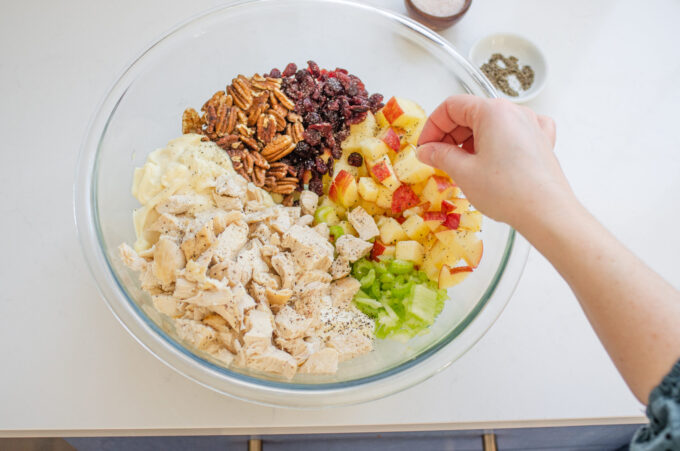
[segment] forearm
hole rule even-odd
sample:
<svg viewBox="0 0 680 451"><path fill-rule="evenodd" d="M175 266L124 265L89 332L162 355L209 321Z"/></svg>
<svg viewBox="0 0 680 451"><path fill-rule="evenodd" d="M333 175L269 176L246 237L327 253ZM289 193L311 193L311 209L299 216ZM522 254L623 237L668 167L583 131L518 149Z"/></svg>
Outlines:
<svg viewBox="0 0 680 451"><path fill-rule="evenodd" d="M646 402L650 390L658 384L680 355L680 293L649 268L618 241L573 198L569 197L554 203L545 214L532 217L517 229L549 260L571 286L588 318L609 354L631 389L640 400Z"/></svg>

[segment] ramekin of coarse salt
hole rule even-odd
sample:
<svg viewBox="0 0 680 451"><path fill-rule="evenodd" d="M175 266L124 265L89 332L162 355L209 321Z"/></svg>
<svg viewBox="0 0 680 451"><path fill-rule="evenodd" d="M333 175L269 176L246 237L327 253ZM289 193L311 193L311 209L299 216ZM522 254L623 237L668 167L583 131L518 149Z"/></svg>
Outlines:
<svg viewBox="0 0 680 451"><path fill-rule="evenodd" d="M472 0L405 0L405 4L409 14L414 19L435 30L441 30L449 27L455 24L465 15L471 4Z"/></svg>

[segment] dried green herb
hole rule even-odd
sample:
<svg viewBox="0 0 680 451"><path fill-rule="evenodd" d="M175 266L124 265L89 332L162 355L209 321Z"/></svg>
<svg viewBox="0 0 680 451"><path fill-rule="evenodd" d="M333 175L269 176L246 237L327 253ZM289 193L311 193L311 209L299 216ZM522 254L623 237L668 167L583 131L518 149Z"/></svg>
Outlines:
<svg viewBox="0 0 680 451"><path fill-rule="evenodd" d="M530 88L534 81L534 72L530 65L526 65L520 68L516 57L512 56L506 57L499 53L495 53L490 57L489 61L481 66L481 70L494 85L497 88L507 95L516 98L519 94L517 90L512 86L510 81L512 76L516 78L522 90L526 90Z"/></svg>

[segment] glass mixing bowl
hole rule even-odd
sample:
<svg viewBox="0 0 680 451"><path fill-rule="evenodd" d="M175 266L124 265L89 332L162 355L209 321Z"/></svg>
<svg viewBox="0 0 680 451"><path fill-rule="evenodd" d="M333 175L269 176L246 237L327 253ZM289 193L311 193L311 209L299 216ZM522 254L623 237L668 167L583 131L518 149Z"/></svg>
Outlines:
<svg viewBox="0 0 680 451"><path fill-rule="evenodd" d="M114 314L140 343L168 366L211 389L242 399L278 406L309 407L349 404L379 398L414 385L443 369L469 349L495 321L510 297L524 267L529 246L508 226L485 218L483 227L484 255L479 267L464 283L450 290L450 300L429 333L405 343L378 340L374 352L341 364L337 374L330 376L299 375L290 381L237 368L226 368L180 341L171 322L153 309L149 296L142 292L136 275L123 265L116 250L119 243L135 241L131 212L139 205L130 193L134 168L144 164L147 154L181 134L181 114L186 106L198 106L238 74L263 73L292 61L303 67L309 58L326 68L344 67L361 78L369 91L415 99L429 112L449 94L467 93L494 98L494 88L448 42L415 22L397 14L352 2L336 0L267 0L232 4L214 9L180 25L156 42L128 67L109 92L92 121L82 149L75 188L75 213L83 250L97 284Z"/></svg>

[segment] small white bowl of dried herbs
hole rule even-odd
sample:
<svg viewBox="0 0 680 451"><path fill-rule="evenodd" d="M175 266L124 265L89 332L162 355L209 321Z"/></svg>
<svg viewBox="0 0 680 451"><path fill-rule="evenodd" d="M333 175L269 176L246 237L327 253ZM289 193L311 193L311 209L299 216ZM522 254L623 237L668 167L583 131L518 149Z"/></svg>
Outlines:
<svg viewBox="0 0 680 451"><path fill-rule="evenodd" d="M534 44L524 37L510 33L497 33L481 39L471 49L469 55L471 61L489 80L494 85L500 96L517 103L523 103L536 97L545 85L547 77L547 61L542 51Z"/></svg>

